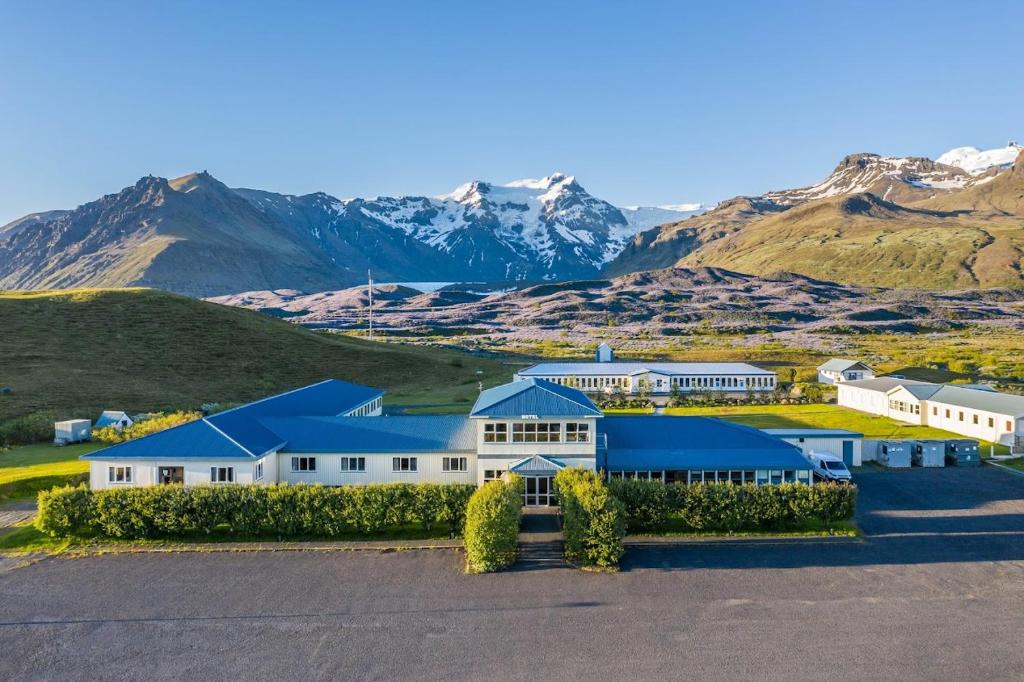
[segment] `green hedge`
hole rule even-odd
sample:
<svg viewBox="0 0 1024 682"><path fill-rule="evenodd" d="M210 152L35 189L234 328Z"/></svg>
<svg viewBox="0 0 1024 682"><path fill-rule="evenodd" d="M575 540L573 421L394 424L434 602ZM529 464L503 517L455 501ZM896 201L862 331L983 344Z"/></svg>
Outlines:
<svg viewBox="0 0 1024 682"><path fill-rule="evenodd" d="M647 532L664 530L672 521L678 520L691 531L752 531L781 530L797 527L809 521L817 521L824 524L853 519L858 489L854 486L824 483L811 486L802 484L763 485L722 483L665 485L660 482L630 479L616 479L609 483L610 492L624 505L627 527L632 532Z"/></svg>
<svg viewBox="0 0 1024 682"><path fill-rule="evenodd" d="M497 571L510 565L515 561L522 506L522 479L514 474L507 474L501 481L486 484L474 492L467 505L464 539L468 572L477 573Z"/></svg>
<svg viewBox="0 0 1024 682"><path fill-rule="evenodd" d="M39 513L35 522L38 529L52 536L93 535L122 539L184 537L220 531L231 537L333 537L355 533L370 534L416 523L428 531L442 523L453 536L461 533L465 520L466 506L475 486L461 484L397 483L333 487L317 485L290 485L158 486L92 491L83 486L57 488L39 493Z"/></svg>
<svg viewBox="0 0 1024 682"><path fill-rule="evenodd" d="M558 472L555 478L563 521L566 556L571 560L584 566L609 569L616 568L623 553L622 539L625 534L624 506L613 496L596 471L568 468Z"/></svg>

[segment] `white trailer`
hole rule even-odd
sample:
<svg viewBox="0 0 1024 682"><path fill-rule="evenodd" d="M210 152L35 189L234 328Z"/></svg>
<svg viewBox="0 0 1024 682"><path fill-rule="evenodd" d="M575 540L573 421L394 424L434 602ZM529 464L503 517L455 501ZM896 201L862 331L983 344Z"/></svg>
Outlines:
<svg viewBox="0 0 1024 682"><path fill-rule="evenodd" d="M76 443L90 440L92 421L87 419L74 419L55 422L55 433L54 442L58 444Z"/></svg>

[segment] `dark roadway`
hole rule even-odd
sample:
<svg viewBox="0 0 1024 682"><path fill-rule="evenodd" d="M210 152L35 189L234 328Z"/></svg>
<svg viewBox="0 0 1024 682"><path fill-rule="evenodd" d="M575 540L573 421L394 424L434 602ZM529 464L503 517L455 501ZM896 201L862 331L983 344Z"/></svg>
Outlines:
<svg viewBox="0 0 1024 682"><path fill-rule="evenodd" d="M590 574L559 567L476 577L461 575L461 554L448 550L390 553L229 553L101 556L79 559L55 558L0 574L0 679L564 679L1020 679L1024 672L1024 479L989 468L888 472L870 469L856 473L861 487L860 523L868 535L862 540L729 541L631 549L619 574Z"/></svg>

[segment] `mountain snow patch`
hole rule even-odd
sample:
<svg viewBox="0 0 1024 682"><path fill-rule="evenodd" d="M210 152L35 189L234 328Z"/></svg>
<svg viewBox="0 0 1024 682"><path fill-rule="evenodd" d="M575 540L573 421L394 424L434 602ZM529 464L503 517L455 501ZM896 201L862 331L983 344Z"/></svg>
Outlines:
<svg viewBox="0 0 1024 682"><path fill-rule="evenodd" d="M981 174L992 167L1007 167L1011 165L1024 147L1011 141L1006 147L987 150L980 150L972 146L961 147L950 150L938 157L937 162L947 165L958 167L973 175Z"/></svg>

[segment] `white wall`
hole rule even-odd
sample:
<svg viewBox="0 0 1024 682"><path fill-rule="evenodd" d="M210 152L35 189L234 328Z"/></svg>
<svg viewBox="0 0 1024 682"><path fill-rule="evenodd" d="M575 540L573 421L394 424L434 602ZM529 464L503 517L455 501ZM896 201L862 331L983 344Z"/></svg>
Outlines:
<svg viewBox="0 0 1024 682"><path fill-rule="evenodd" d="M1012 415L1007 415L930 401L925 401L923 409L926 414L927 425L962 435L966 437L995 442L1008 445L1012 443L1015 432L1024 436L1024 419L1018 420ZM990 417L993 421L993 426L987 425ZM1006 429L1008 421L1013 428ZM978 423L974 424L974 417L977 416ZM948 409L949 417L945 416Z"/></svg>
<svg viewBox="0 0 1024 682"><path fill-rule="evenodd" d="M90 461L90 487L95 490L112 488L153 485L157 483L159 468L163 466L184 466L184 485L210 485L210 468L214 466L222 467L227 466L234 467L235 483L247 484L253 482L255 461L247 459L231 460L168 460L159 462L135 460ZM112 466L117 467L132 466L132 483L109 483L108 468ZM269 463L264 462L265 478L272 473Z"/></svg>
<svg viewBox="0 0 1024 682"><path fill-rule="evenodd" d="M298 454L281 453L278 457L278 481L290 483L320 483L333 486L337 485L400 482L465 483L475 483L477 478L476 454L467 452L433 453L384 453L368 454L364 453ZM341 457L366 457L366 472L342 472L341 467ZM313 472L292 472L291 458L298 457L316 457L317 470ZM417 472L394 472L392 459L396 456L417 458ZM467 457L467 472L444 472L442 457Z"/></svg>
<svg viewBox="0 0 1024 682"><path fill-rule="evenodd" d="M860 411L882 416L886 416L888 412L888 397L884 392L838 383L837 405L847 407Z"/></svg>
<svg viewBox="0 0 1024 682"><path fill-rule="evenodd" d="M804 438L802 443L799 437L784 437L783 440L800 448L805 455L809 455L811 452L832 454L842 459L843 454L843 441L853 441L853 466L861 466L863 459L863 438Z"/></svg>

